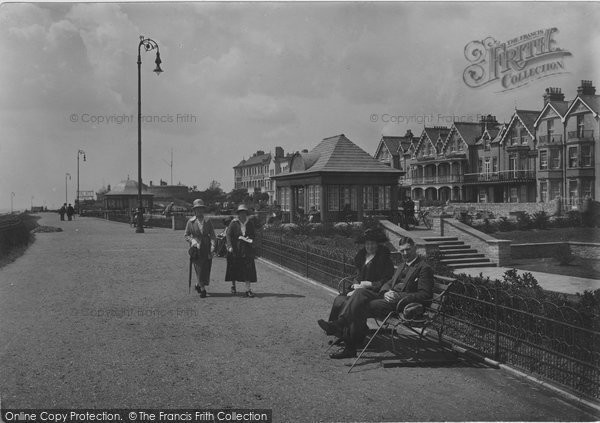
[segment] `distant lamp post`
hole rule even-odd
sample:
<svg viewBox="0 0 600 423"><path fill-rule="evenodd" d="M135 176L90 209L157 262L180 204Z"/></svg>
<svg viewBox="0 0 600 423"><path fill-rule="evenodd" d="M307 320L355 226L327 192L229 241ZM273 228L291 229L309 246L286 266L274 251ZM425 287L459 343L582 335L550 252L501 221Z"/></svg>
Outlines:
<svg viewBox="0 0 600 423"><path fill-rule="evenodd" d="M77 183L76 204L76 209L78 214L80 214L79 193L80 193L79 178L79 158L81 154L83 158L84 163L86 160L86 156L84 151L80 149L79 148L77 155Z"/></svg>
<svg viewBox="0 0 600 423"><path fill-rule="evenodd" d="M138 58L137 62L138 68L138 212L136 229L136 233L144 233L143 224L143 213L142 190L141 153L141 144L142 140L141 133L141 119L142 115L141 108L141 50L142 46L146 52L152 50L156 49L156 59L155 61L156 67L153 71L158 75L163 72L160 66L162 62L160 58L159 47L157 43L153 40L140 35L140 41L138 47Z"/></svg>
<svg viewBox="0 0 600 423"><path fill-rule="evenodd" d="M12 214L14 209L13 208L13 200L15 196L15 193L13 192L10 193L11 199L11 214Z"/></svg>
<svg viewBox="0 0 600 423"><path fill-rule="evenodd" d="M34 196L31 196L31 206L30 211L33 212L33 202Z"/></svg>
<svg viewBox="0 0 600 423"><path fill-rule="evenodd" d="M67 177L70 181L71 177L70 173L66 173L65 176L65 203L69 204L68 203L68 196L67 181Z"/></svg>

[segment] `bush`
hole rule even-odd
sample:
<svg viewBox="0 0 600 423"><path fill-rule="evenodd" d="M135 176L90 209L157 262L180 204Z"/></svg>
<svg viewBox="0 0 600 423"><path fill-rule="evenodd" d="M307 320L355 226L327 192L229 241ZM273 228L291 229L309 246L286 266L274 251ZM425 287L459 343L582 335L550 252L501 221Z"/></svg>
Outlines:
<svg viewBox="0 0 600 423"><path fill-rule="evenodd" d="M517 228L520 230L524 230L531 229L533 226L533 222L530 215L528 213L524 212L524 213L518 215L517 218Z"/></svg>
<svg viewBox="0 0 600 423"><path fill-rule="evenodd" d="M554 258L558 261L560 265L569 265L577 257L572 254L571 249L569 244L564 243L559 245L556 249L554 254Z"/></svg>
<svg viewBox="0 0 600 423"><path fill-rule="evenodd" d="M582 226L582 217L580 212L576 210L572 210L567 212L567 217L566 217L568 224L569 227L577 227Z"/></svg>
<svg viewBox="0 0 600 423"><path fill-rule="evenodd" d="M498 230L502 232L505 232L514 230L516 226L512 221L505 217L500 217L498 220Z"/></svg>
<svg viewBox="0 0 600 423"><path fill-rule="evenodd" d="M549 215L544 211L536 211L531 217L532 223L535 228L540 229L545 229L548 227L549 219Z"/></svg>

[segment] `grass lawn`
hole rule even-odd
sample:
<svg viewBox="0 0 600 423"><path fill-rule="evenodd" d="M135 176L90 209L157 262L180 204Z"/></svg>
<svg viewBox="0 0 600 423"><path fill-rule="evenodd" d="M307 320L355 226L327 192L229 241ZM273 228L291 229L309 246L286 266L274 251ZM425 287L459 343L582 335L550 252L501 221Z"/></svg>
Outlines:
<svg viewBox="0 0 600 423"><path fill-rule="evenodd" d="M494 232L493 237L500 239L507 239L512 241L517 244L520 243L553 242L568 241L591 242L600 243L600 228L575 227L577 228L560 228L544 229L520 230L504 232Z"/></svg>
<svg viewBox="0 0 600 423"><path fill-rule="evenodd" d="M569 265L560 265L555 258L542 258L520 259L511 261L511 267L526 271L535 271L582 278L591 279L600 279L600 260L592 259L586 259L578 257Z"/></svg>

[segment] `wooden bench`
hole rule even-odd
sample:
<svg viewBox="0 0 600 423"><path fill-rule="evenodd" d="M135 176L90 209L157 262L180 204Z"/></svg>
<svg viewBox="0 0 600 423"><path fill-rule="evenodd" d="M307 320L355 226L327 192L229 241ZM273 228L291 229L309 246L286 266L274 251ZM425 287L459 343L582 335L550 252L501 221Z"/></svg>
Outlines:
<svg viewBox="0 0 600 423"><path fill-rule="evenodd" d="M378 328L353 363L348 372L350 372L382 329L391 328L392 351L396 353L394 340L398 326L403 326L419 336L419 349L421 343L425 341L425 334L426 330L441 319L440 327L437 331L438 336L438 340L441 344L444 325L444 308L446 301L448 291L455 279L438 275L434 275L434 289L433 298L430 304L424 307L423 315L416 318L407 318L403 310L416 303L407 304L402 311L398 309L391 312L379 323L377 317Z"/></svg>

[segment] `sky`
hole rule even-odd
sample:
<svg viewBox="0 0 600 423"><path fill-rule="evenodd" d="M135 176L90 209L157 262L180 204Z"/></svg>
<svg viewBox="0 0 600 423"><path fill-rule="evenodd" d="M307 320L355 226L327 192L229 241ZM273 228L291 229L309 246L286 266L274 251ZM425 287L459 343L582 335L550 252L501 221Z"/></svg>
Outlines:
<svg viewBox="0 0 600 423"><path fill-rule="evenodd" d="M560 87L568 100L574 98L581 80L592 80L600 90L600 3L526 2L453 2L317 3L313 2L259 3L188 2L184 3L1 3L0 14L0 209L27 209L31 205L52 208L74 200L77 184L77 151L84 150L87 160L78 162L80 190L97 190L129 178L137 180L137 52L140 34L158 42L164 73L155 75L155 51L142 52L142 181L158 184L161 179L171 184L171 150L173 154L173 182L205 189L215 179L226 192L233 188L233 166L259 150L272 151L279 145L287 152L314 148L323 138L343 134L373 156L382 135L404 135L407 129L418 135L425 125L451 125L453 120L473 121L488 113L507 123L515 108L541 110L546 87ZM553 45L563 50L561 71L506 91L499 80L476 88L465 83L466 47L490 37L501 43L548 28L556 28Z"/></svg>

